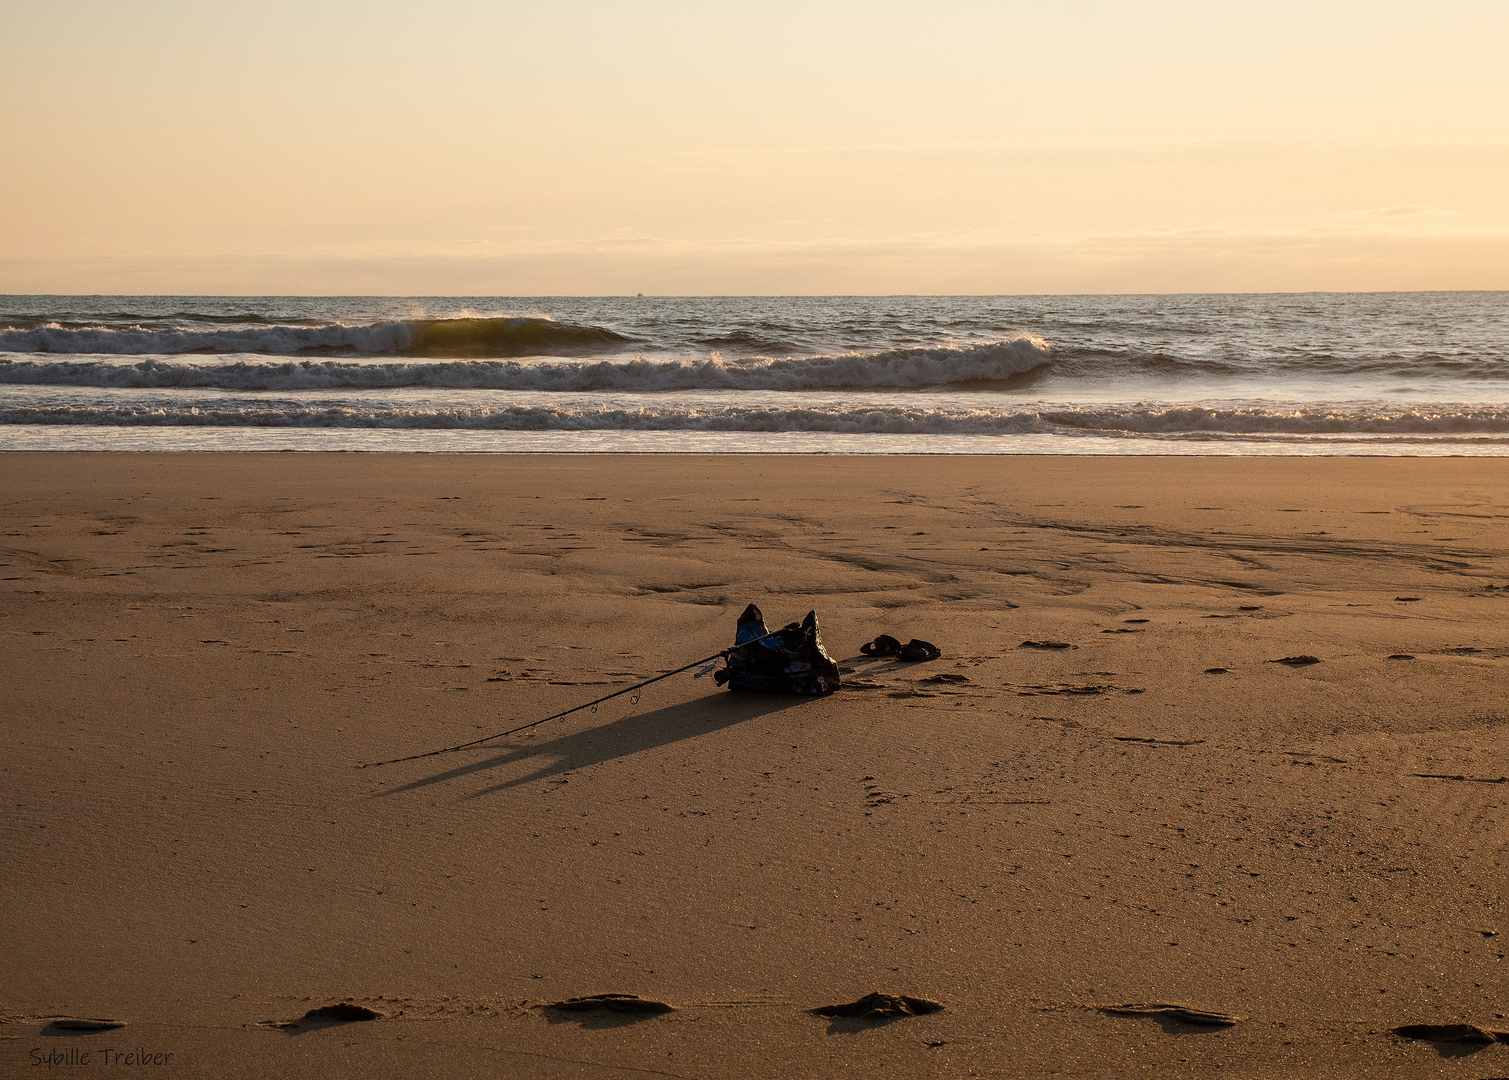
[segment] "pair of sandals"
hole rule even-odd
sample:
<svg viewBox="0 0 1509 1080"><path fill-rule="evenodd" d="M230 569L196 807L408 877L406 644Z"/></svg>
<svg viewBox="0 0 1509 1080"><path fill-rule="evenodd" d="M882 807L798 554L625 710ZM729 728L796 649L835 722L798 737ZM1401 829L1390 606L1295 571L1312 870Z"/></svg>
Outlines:
<svg viewBox="0 0 1509 1080"><path fill-rule="evenodd" d="M902 661L915 662L933 660L941 657L941 650L934 644L916 638L905 644L890 635L881 634L871 642L861 646L860 650L864 655L880 657L893 656Z"/></svg>

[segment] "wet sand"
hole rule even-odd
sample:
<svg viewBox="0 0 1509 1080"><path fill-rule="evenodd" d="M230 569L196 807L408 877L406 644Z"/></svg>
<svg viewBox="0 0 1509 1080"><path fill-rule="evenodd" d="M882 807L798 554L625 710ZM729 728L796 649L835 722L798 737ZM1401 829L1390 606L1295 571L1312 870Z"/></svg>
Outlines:
<svg viewBox="0 0 1509 1080"><path fill-rule="evenodd" d="M1400 1038L1399 1025L1463 1023L1509 1031L1503 900L1509 812L1509 460L1395 459L786 458L0 454L0 696L4 709L0 1076L79 1075L110 1061L156 1077L1101 1076L1509 1076L1509 1044ZM749 601L777 625L815 609L847 687L823 700L734 694L687 674L485 748L378 768L356 766L474 739L572 706L724 648ZM943 1010L868 1019L811 1014L875 991L940 1002ZM858 646L882 633L937 642L944 657L920 665L861 656ZM675 1011L552 1010L546 1004L596 994L640 994ZM381 1014L368 1022L293 1021L341 1001ZM58 1028L56 1017L125 1020L113 1031ZM1144 1006L1176 1005L1234 1019L1202 1023Z"/></svg>

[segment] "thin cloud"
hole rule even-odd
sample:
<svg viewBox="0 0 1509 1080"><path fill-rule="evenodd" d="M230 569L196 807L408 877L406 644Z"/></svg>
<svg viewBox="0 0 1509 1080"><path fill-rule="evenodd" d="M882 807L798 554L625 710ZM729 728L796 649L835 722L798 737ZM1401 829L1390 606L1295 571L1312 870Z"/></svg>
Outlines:
<svg viewBox="0 0 1509 1080"><path fill-rule="evenodd" d="M1339 216L1354 218L1404 218L1434 216L1440 217L1461 216L1461 212L1450 210L1440 210L1433 207L1413 204L1345 211Z"/></svg>
<svg viewBox="0 0 1509 1080"><path fill-rule="evenodd" d="M0 256L0 292L214 292L226 294L553 295L680 294L941 294L1346 291L1509 288L1509 228L1384 227L1358 218L1350 228L1270 230L1155 230L1030 236L951 231L867 239L838 236L792 242L734 238L700 241L651 236L537 244L412 246L407 250L355 247L318 253L239 252L216 255Z"/></svg>

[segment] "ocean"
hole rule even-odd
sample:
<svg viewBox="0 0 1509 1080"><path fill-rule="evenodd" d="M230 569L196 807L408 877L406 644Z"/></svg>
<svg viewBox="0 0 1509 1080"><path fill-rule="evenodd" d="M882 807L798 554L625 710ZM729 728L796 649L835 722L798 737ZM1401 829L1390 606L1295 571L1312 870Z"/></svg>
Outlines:
<svg viewBox="0 0 1509 1080"><path fill-rule="evenodd" d="M0 450L242 451L317 450L445 452L1198 455L1509 455L1509 292L1431 293L964 297L788 297L670 298L0 296Z"/></svg>

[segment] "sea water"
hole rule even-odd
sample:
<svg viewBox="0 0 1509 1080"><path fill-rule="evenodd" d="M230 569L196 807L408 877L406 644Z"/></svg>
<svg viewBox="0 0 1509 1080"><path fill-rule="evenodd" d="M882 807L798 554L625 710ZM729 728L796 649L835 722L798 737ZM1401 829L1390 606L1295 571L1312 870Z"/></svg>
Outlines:
<svg viewBox="0 0 1509 1080"><path fill-rule="evenodd" d="M0 450L340 450L510 452L1336 455L1509 455L1509 292L972 297L502 298L0 296Z"/></svg>

